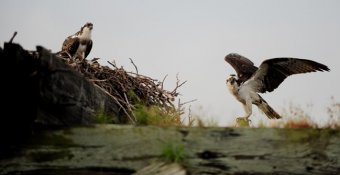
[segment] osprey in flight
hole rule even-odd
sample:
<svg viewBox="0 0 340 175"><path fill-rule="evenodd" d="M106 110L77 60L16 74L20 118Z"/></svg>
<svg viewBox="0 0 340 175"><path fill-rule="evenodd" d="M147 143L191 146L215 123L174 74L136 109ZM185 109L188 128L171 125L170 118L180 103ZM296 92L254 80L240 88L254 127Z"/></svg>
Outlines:
<svg viewBox="0 0 340 175"><path fill-rule="evenodd" d="M60 56L68 58L83 60L87 57L90 52L92 48L92 44L93 44L91 37L91 33L93 28L93 24L91 23L86 23L79 31L72 35L67 37L64 41L62 47L62 49L60 53Z"/></svg>
<svg viewBox="0 0 340 175"><path fill-rule="evenodd" d="M252 113L252 104L254 104L263 112L264 112L269 119L278 119L282 117L272 109L268 104L258 93L272 92L275 89L289 76L295 74L305 73L319 71L328 71L330 70L327 66L317 62L310 60L294 58L274 58L263 61L259 67L254 66L254 63L248 59L240 55L235 53L231 53L225 57L225 61L229 63L235 70L238 76L232 74L227 78L226 83L230 92L235 96L237 100L243 104L245 112L245 116L237 119L245 119L249 122L249 118Z"/></svg>

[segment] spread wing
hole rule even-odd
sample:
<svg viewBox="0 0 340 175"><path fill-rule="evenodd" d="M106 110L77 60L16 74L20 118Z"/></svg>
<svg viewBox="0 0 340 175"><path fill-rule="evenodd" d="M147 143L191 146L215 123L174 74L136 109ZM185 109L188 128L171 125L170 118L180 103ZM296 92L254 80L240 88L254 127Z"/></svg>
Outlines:
<svg viewBox="0 0 340 175"><path fill-rule="evenodd" d="M62 50L62 52L66 52L67 53L71 56L74 56L75 55L80 43L80 41L78 37L72 36L68 36L70 37L67 37L63 43Z"/></svg>
<svg viewBox="0 0 340 175"><path fill-rule="evenodd" d="M237 74L238 78L238 83L240 84L246 81L255 73L258 68L255 65L254 67L254 63L245 57L235 53L232 53L225 56L225 61L229 63L235 70Z"/></svg>
<svg viewBox="0 0 340 175"><path fill-rule="evenodd" d="M88 56L92 48L93 43L92 40L90 40L87 45L85 52L85 58Z"/></svg>
<svg viewBox="0 0 340 175"><path fill-rule="evenodd" d="M294 58L274 58L263 61L259 68L255 73L253 77L246 83L250 85L258 92L264 93L265 92L271 92L275 89L289 76L295 74L307 73L311 72L322 71L328 71L330 70L327 66L317 62L311 60Z"/></svg>

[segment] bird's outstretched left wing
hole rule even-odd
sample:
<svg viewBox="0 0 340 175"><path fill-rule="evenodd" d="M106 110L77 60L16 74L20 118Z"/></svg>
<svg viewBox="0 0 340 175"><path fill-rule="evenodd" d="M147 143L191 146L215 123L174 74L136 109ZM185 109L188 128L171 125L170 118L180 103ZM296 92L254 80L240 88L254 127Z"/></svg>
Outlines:
<svg viewBox="0 0 340 175"><path fill-rule="evenodd" d="M257 68L258 67L254 66L254 63L245 57L241 55L235 53L231 53L225 56L225 61L229 63L235 70L237 74L239 84L244 82L246 81L256 72Z"/></svg>
<svg viewBox="0 0 340 175"><path fill-rule="evenodd" d="M265 92L271 92L275 89L289 76L295 74L307 73L311 72L322 71L329 71L330 69L325 65L311 60L295 58L274 58L263 61L259 68L255 73L253 77L249 80L249 84L258 92L264 93Z"/></svg>

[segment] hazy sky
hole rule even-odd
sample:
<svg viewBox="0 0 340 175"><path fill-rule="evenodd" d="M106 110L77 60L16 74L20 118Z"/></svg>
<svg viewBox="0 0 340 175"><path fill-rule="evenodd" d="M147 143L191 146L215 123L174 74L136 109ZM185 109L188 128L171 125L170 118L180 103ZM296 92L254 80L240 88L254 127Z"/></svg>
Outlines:
<svg viewBox="0 0 340 175"><path fill-rule="evenodd" d="M191 110L208 120L214 120L221 126L226 126L231 124L237 116L243 115L243 109L241 105L227 90L225 83L226 76L235 72L224 60L224 56L231 52L235 52L249 58L258 66L264 59L276 57L294 57L310 59L326 64L330 67L331 72L320 72L308 74L296 75L289 77L274 92L261 95L273 108L280 113L292 103L305 109L317 122L324 122L328 117L325 109L330 105L332 96L339 101L340 93L339 72L340 60L340 1L336 0L260 0L237 1L217 0L112 0L108 1L66 0L51 1L45 0L20 1L16 0L1 0L0 5L0 41L4 42L9 40L15 30L19 32L14 41L19 43L26 49L33 50L37 44L56 52L60 50L63 40L80 29L86 22L94 23L93 38L94 45L88 58L99 57L102 64L114 59L118 65L124 66L126 70L135 71L128 58L132 58L139 69L139 73L161 80L168 74L165 84L167 89L172 90L175 86L177 73L182 81L188 80L186 84L179 89L181 101L197 100L191 104ZM254 121L266 120L264 114L259 113L257 107L253 106L255 114L250 118Z"/></svg>

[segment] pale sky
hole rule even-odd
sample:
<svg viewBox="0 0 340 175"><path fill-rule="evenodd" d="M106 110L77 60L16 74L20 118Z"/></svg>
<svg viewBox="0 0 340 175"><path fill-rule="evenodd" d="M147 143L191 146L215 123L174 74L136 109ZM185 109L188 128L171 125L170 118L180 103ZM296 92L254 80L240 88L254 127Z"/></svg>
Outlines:
<svg viewBox="0 0 340 175"><path fill-rule="evenodd" d="M175 87L177 73L180 79L188 82L179 89L181 101L198 100L190 104L192 112L198 114L205 120L213 120L221 126L228 126L239 116L244 114L242 106L228 91L225 84L226 77L235 72L224 60L224 56L232 52L238 53L252 60L257 67L264 59L279 57L294 57L314 60L327 65L332 71L289 76L273 93L262 94L263 98L279 113L291 103L302 107L316 121L321 123L329 119L325 109L331 104L332 95L338 102L340 95L339 71L340 63L340 0L250 0L246 1L208 0L122 0L99 1L77 0L60 0L56 1L40 0L23 1L19 0L1 0L0 5L0 41L4 42L10 39L15 30L19 32L14 41L21 44L25 49L33 50L38 44L55 52L59 51L64 39L77 31L87 22L92 22L94 26L92 37L94 44L91 52L88 58L99 57L102 64L106 66L106 61L115 60L117 64L123 66L126 70L135 71L129 60L130 57L138 67L139 73L160 80L168 75L165 83L166 89L171 90ZM264 114L259 113L257 107L253 106L254 115L250 117L252 121L267 120Z"/></svg>

